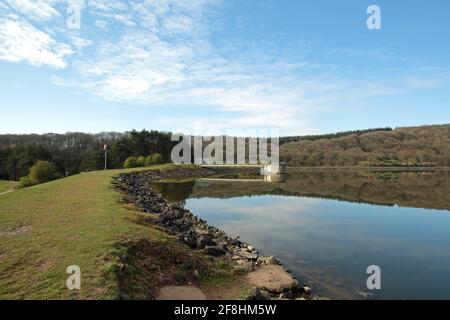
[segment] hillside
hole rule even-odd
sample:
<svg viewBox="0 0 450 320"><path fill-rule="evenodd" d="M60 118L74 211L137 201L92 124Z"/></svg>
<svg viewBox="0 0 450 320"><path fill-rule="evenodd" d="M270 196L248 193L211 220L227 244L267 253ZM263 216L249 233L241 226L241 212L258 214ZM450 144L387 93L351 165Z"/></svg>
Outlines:
<svg viewBox="0 0 450 320"><path fill-rule="evenodd" d="M291 166L419 166L432 166L437 167L450 166L450 125L435 125L429 126L397 128L391 131L379 131L360 134L356 133L337 138L321 139L312 141L304 140L285 144L280 147L281 157Z"/></svg>

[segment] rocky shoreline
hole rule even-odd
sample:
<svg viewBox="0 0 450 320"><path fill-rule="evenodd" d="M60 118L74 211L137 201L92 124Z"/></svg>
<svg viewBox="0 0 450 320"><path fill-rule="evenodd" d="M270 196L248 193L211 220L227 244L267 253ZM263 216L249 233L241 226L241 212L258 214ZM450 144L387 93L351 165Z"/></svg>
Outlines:
<svg viewBox="0 0 450 320"><path fill-rule="evenodd" d="M233 265L233 271L239 274L247 274L248 281L254 288L247 298L253 300L288 299L310 299L310 288L300 286L295 278L281 264L276 258L261 256L255 247L250 244L243 242L238 238L231 238L224 232L216 227L210 226L181 205L170 201L152 189L151 184L157 180L171 178L182 178L218 174L217 170L213 170L201 168L185 168L181 166L169 171L149 170L120 174L115 179L116 188L119 189L126 201L135 205L145 212L157 215L156 224L163 228L170 234L177 237L193 250L198 250L208 255L227 260Z"/></svg>

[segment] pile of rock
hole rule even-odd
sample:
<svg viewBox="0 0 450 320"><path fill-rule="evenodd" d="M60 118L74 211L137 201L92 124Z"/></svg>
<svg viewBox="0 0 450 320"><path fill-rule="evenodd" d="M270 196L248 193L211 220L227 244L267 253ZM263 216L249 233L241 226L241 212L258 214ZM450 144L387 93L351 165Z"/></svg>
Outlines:
<svg viewBox="0 0 450 320"><path fill-rule="evenodd" d="M158 216L156 223L165 229L171 234L177 237L191 248L196 250L200 250L209 255L226 259L234 262L234 270L238 273L248 273L254 271L249 279L259 291L252 293L251 298L256 299L261 298L261 291L266 298L274 298L291 299L305 294L305 290L300 290L297 281L281 265L274 257L261 257L255 247L239 240L239 238L231 238L224 232L215 227L209 225L179 204L171 202L151 188L151 183L157 179L214 174L214 171L202 169L189 169L179 168L166 172L149 170L145 171L122 174L116 178L116 184L128 201L133 203L144 211ZM277 287L263 284L273 282L274 278L278 282ZM268 270L274 274L268 277ZM278 267L274 273L274 266Z"/></svg>

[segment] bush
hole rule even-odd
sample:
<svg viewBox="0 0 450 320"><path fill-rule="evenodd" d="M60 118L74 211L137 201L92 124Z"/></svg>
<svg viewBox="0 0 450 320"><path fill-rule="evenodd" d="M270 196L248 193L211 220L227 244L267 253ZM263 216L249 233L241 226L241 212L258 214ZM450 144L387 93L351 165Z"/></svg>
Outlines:
<svg viewBox="0 0 450 320"><path fill-rule="evenodd" d="M30 179L38 182L39 183L43 183L51 181L61 177L53 163L46 161L37 161L35 165L30 169L29 177Z"/></svg>
<svg viewBox="0 0 450 320"><path fill-rule="evenodd" d="M148 166L159 164L161 164L163 163L163 159L161 155L162 154L156 153L155 154L149 155L146 159L145 165Z"/></svg>
<svg viewBox="0 0 450 320"><path fill-rule="evenodd" d="M146 166L150 166L154 164L153 163L152 155L150 155L146 157Z"/></svg>
<svg viewBox="0 0 450 320"><path fill-rule="evenodd" d="M28 176L26 176L21 178L19 184L18 183L18 188L24 188L39 184L38 181L32 179Z"/></svg>
<svg viewBox="0 0 450 320"><path fill-rule="evenodd" d="M124 163L124 168L130 168L141 167L150 166L156 164L161 164L163 163L163 159L161 155L162 154L156 153L152 155L150 155L147 157L142 156L136 157L129 157Z"/></svg>
<svg viewBox="0 0 450 320"><path fill-rule="evenodd" d="M146 165L146 159L147 161L146 157L142 156L139 156L137 159L137 166L140 167L145 167Z"/></svg>
<svg viewBox="0 0 450 320"><path fill-rule="evenodd" d="M23 188L31 186L38 184L48 182L60 178L61 176L57 171L55 166L53 163L46 161L37 161L35 165L31 168L28 176L23 177L20 179L19 188Z"/></svg>
<svg viewBox="0 0 450 320"><path fill-rule="evenodd" d="M152 162L152 164L162 164L163 162L163 158L161 154L157 153L156 153L151 156Z"/></svg>
<svg viewBox="0 0 450 320"><path fill-rule="evenodd" d="M130 157L126 159L124 163L124 168L133 168L137 167L137 162L138 162L136 157Z"/></svg>

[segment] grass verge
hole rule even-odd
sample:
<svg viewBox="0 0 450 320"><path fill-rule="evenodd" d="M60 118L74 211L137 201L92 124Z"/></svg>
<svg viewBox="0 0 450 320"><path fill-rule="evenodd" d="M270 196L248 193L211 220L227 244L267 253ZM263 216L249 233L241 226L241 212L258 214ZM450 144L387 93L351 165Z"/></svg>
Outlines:
<svg viewBox="0 0 450 320"><path fill-rule="evenodd" d="M208 283L213 282L216 276L233 277L215 261L202 256L188 248L153 225L149 220L150 216L137 211L133 206L125 205L111 183L112 177L120 173L133 170L111 170L85 173L20 190L0 197L0 299L99 299L134 298L153 298L158 287L166 284L191 282ZM66 272L67 266L76 265L81 268L81 290L67 290L66 281L69 276ZM172 170L174 165L163 165L151 167L160 170Z"/></svg>
<svg viewBox="0 0 450 320"><path fill-rule="evenodd" d="M12 190L16 187L17 183L12 181L0 181L0 193L1 193Z"/></svg>

